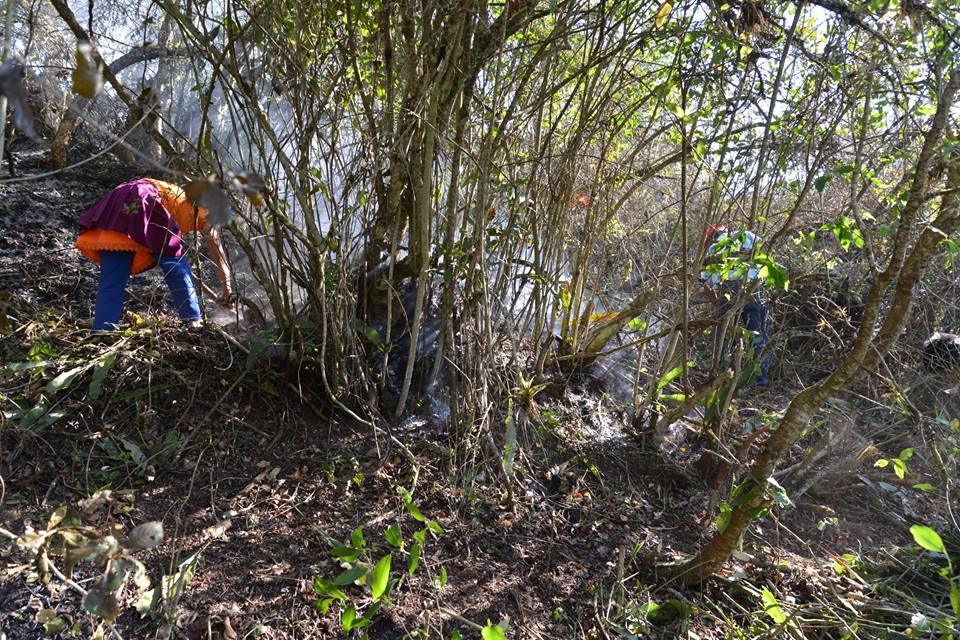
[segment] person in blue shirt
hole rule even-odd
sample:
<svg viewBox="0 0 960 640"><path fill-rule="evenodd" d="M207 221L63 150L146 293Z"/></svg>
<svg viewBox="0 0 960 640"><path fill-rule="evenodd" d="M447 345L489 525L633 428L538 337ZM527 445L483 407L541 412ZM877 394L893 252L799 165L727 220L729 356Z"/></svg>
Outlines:
<svg viewBox="0 0 960 640"><path fill-rule="evenodd" d="M709 228L705 242L707 269L701 272L700 276L711 296L718 300L720 316L725 315L738 301L745 288L751 295L742 308L739 318L742 325L753 334L752 345L754 357L759 357L768 341L767 322L767 309L762 280L758 269L751 259L754 252L760 245L761 241L754 233L748 230L728 231L725 226L716 225ZM762 357L759 362L760 368L756 381L761 387L768 384L769 359ZM728 264L736 257L740 258L736 264Z"/></svg>

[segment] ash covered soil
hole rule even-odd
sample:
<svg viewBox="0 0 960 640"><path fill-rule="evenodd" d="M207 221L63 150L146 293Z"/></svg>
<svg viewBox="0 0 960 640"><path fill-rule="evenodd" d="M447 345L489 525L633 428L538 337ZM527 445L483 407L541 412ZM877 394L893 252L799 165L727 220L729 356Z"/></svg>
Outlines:
<svg viewBox="0 0 960 640"><path fill-rule="evenodd" d="M696 469L696 445L681 438L667 456L644 445L598 380L586 376L540 407L553 418L524 436L513 491L504 490L494 458L477 467L471 483L450 483L463 472L449 461L453 442L442 425L411 419L393 433L415 456L416 465L382 434L337 418L321 405L315 373L247 366L243 335L231 339L215 327L187 333L171 318L162 279L154 272L132 279L127 308L152 322L113 338L91 338L87 328L96 290L97 268L71 248L77 234L72 221L104 192L138 174L108 159L58 175L0 184L0 290L6 293L7 330L0 340L0 362L50 361L49 366L0 376L0 398L7 407L47 397L60 417L25 428L13 417L0 424L1 527L14 534L43 527L58 505L78 505L104 489L114 492L105 506L83 514L84 524L103 532L161 520L166 534L162 545L139 554L154 585L197 551L196 570L170 615L176 638L348 638L341 630L338 602L325 614L316 604L315 579L332 580L344 570L328 551L361 527L373 562L392 549L384 532L399 524L404 550L393 549L395 577L405 569L414 531L422 528L396 490L412 488L415 504L443 533L428 533L418 571L393 588L388 602L365 632L372 638L481 636L474 625L509 619L509 638L614 637L627 626L640 637L673 637L691 630L699 638L723 638L730 628L711 602L725 602L722 592L756 610L749 594L765 584L803 604L840 591L859 603L876 597L866 588L834 576L833 559L849 551L882 555L885 547L910 540L897 491L856 479L871 468L872 458L806 494L790 512L755 526L721 579L689 590L664 581L656 566L693 552L712 528L711 488ZM0 631L10 640L43 637L45 620L63 621L50 637L90 637L96 621L80 607L80 595L55 576L43 583L29 554L5 537L0 544ZM118 353L98 398L89 399L89 371L53 398L42 395L51 378L81 361L95 359L106 348ZM157 614L139 615L132 606L137 596L129 585L121 595L116 633L125 638L152 637L163 621ZM753 416L782 409L790 395L787 389L746 398L739 410L745 426ZM650 622L633 613L646 602L670 599L690 604L689 616ZM19 170L26 175L44 173L42 149L22 153ZM362 613L371 606L369 590L351 584L340 587ZM99 567L83 562L72 573L78 587L91 588ZM934 518L943 507L933 497L915 502L916 518ZM837 457L864 444L853 437ZM62 557L51 553L50 562L62 567ZM727 605L732 620L745 615ZM815 526L833 515L830 526Z"/></svg>

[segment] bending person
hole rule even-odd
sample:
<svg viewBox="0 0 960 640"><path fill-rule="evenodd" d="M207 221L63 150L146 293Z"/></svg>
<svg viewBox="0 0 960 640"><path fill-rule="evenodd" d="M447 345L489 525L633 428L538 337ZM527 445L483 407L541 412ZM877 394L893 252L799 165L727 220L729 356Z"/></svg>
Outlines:
<svg viewBox="0 0 960 640"><path fill-rule="evenodd" d="M768 386L769 358L761 354L768 341L766 296L758 267L752 261L752 255L761 242L755 234L748 230L729 232L722 224L709 227L705 242L707 246L706 263L716 265L699 274L711 296L719 302L719 316L726 315L742 295L749 295L739 314L740 324L751 333L752 356L760 366L755 382L760 386ZM724 263L733 258L741 264L737 267L725 268Z"/></svg>
<svg viewBox="0 0 960 640"><path fill-rule="evenodd" d="M207 210L195 209L181 189L175 185L153 179L139 179L117 186L88 209L76 222L84 228L75 245L84 255L100 265L100 277L92 329L96 331L116 329L120 321L128 278L159 265L173 298L174 305L181 320L191 326L197 326L201 318L199 299L187 255L184 234L203 230L222 288L221 304L229 305L232 297L230 271L218 233L206 224Z"/></svg>

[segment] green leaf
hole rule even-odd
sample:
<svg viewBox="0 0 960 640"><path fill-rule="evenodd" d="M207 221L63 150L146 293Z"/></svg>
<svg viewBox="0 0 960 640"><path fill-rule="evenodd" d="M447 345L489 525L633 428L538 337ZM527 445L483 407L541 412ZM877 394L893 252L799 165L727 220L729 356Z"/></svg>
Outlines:
<svg viewBox="0 0 960 640"><path fill-rule="evenodd" d="M64 618L57 616L53 609L42 609L37 614L37 621L43 625L45 635L52 636L58 634L67 628L67 622Z"/></svg>
<svg viewBox="0 0 960 640"><path fill-rule="evenodd" d="M110 570L102 577L99 586L103 591L116 592L123 586L130 569L134 566L132 560L127 556L121 556L114 559L110 566Z"/></svg>
<svg viewBox="0 0 960 640"><path fill-rule="evenodd" d="M150 585L150 579L145 566L141 561L131 557L127 557L126 560L129 564L130 568L134 569L133 581L137 588L139 593L149 589Z"/></svg>
<svg viewBox="0 0 960 640"><path fill-rule="evenodd" d="M412 502L406 505L412 517L416 520L420 522L424 522L425 518L417 505Z"/></svg>
<svg viewBox="0 0 960 640"><path fill-rule="evenodd" d="M331 556L337 559L343 560L346 562L352 562L356 560L361 553L361 550L353 547L345 546L337 546L330 549Z"/></svg>
<svg viewBox="0 0 960 640"><path fill-rule="evenodd" d="M685 366L681 363L669 371L658 381L657 388L658 393L661 390L682 374ZM694 362L690 361L686 363L687 368L690 368L694 366Z"/></svg>
<svg viewBox="0 0 960 640"><path fill-rule="evenodd" d="M50 393L56 393L69 387L77 377L80 374L92 365L87 363L68 370L60 374L48 383L45 390Z"/></svg>
<svg viewBox="0 0 960 640"><path fill-rule="evenodd" d="M911 487L918 490L927 491L933 491L937 488L933 485L928 483L920 483L916 484Z"/></svg>
<svg viewBox="0 0 960 640"><path fill-rule="evenodd" d="M960 619L960 588L956 582L952 582L951 586L950 599L952 608L956 617Z"/></svg>
<svg viewBox="0 0 960 640"><path fill-rule="evenodd" d="M332 584L336 586L345 586L353 584L367 573L367 568L362 565L357 565L345 571L339 575L333 580Z"/></svg>
<svg viewBox="0 0 960 640"><path fill-rule="evenodd" d="M488 623L481 631L481 636L483 640L507 640L503 629L498 626L494 625L488 621Z"/></svg>
<svg viewBox="0 0 960 640"><path fill-rule="evenodd" d="M338 589L331 583L316 577L313 584L315 593L322 596L328 596L339 600L343 602L347 600L347 596L342 591Z"/></svg>
<svg viewBox="0 0 960 640"><path fill-rule="evenodd" d="M38 403L29 409L22 417L19 425L21 429L29 429L35 432L39 432L52 424L57 420L65 415L65 412L49 412L49 407L46 401L41 399Z"/></svg>
<svg viewBox="0 0 960 640"><path fill-rule="evenodd" d="M777 625L781 625L785 623L788 618L781 608L776 598L768 588L764 587L761 592L761 598L763 602L765 611Z"/></svg>
<svg viewBox="0 0 960 640"><path fill-rule="evenodd" d="M833 169L833 173L837 175L845 175L853 172L854 168L853 164L846 164L837 166Z"/></svg>
<svg viewBox="0 0 960 640"><path fill-rule="evenodd" d="M359 628L365 626L373 622L380 610L381 606L379 602L377 602L368 607L365 611L362 620L354 628Z"/></svg>
<svg viewBox="0 0 960 640"><path fill-rule="evenodd" d="M444 533L443 528L435 521L431 520L426 523L427 528L433 533L438 536Z"/></svg>
<svg viewBox="0 0 960 640"><path fill-rule="evenodd" d="M906 448L899 453L899 459L904 461L908 460L913 456L914 452L914 448Z"/></svg>
<svg viewBox="0 0 960 640"><path fill-rule="evenodd" d="M397 548L401 548L403 544L400 526L395 523L388 528L385 533L385 538L389 544Z"/></svg>
<svg viewBox="0 0 960 640"><path fill-rule="evenodd" d="M717 517L716 522L716 527L718 534L723 534L730 522L732 515L732 510L729 504L725 502L720 504L720 512Z"/></svg>
<svg viewBox="0 0 960 640"><path fill-rule="evenodd" d="M56 361L44 360L39 361L32 361L6 364L6 369L12 372L21 372L27 370L38 368L44 368L56 364Z"/></svg>
<svg viewBox="0 0 960 640"><path fill-rule="evenodd" d="M314 602L314 606L322 612L320 613L324 616L328 615L330 606L333 602L333 598L327 597L328 598L319 599Z"/></svg>
<svg viewBox="0 0 960 640"><path fill-rule="evenodd" d="M515 420L513 414L513 401L511 396L507 403L507 412L505 422L505 437L504 452L502 460L502 465L505 472L509 478L513 475L514 464L517 445L517 430Z"/></svg>
<svg viewBox="0 0 960 640"><path fill-rule="evenodd" d="M761 272L765 269L765 273L760 274L764 277L767 284L785 291L789 289L789 275L785 268L771 260L768 264L763 265Z"/></svg>
<svg viewBox="0 0 960 640"><path fill-rule="evenodd" d="M416 504L413 503L412 495L409 491L402 487L398 487L396 492L400 495L405 506L414 519L420 522L425 522L425 518Z"/></svg>
<svg viewBox="0 0 960 640"><path fill-rule="evenodd" d="M135 610L139 613L142 619L157 609L161 603L161 590L157 588L153 588L143 593L134 604Z"/></svg>
<svg viewBox="0 0 960 640"><path fill-rule="evenodd" d="M887 459L881 459L883 458L879 459L875 462L874 466L878 468L884 468L889 465L889 460Z"/></svg>
<svg viewBox="0 0 960 640"><path fill-rule="evenodd" d="M412 577L418 567L422 551L422 547L420 543L415 542L411 547L408 562L408 574Z"/></svg>
<svg viewBox="0 0 960 640"><path fill-rule="evenodd" d="M389 577L392 558L392 554L388 554L380 559L374 567L371 585L372 596L375 601L379 601L386 591Z"/></svg>
<svg viewBox="0 0 960 640"><path fill-rule="evenodd" d="M359 527L353 531L351 536L352 546L358 549L363 549L366 545L362 528Z"/></svg>
<svg viewBox="0 0 960 640"><path fill-rule="evenodd" d="M120 440L126 450L130 453L131 459L135 464L140 465L146 460L146 458L141 449L134 443L126 438L120 437Z"/></svg>
<svg viewBox="0 0 960 640"><path fill-rule="evenodd" d="M944 544L941 538L932 528L922 525L914 525L909 529L912 535L917 544L923 548L933 552L946 553Z"/></svg>
<svg viewBox="0 0 960 640"><path fill-rule="evenodd" d="M89 399L94 400L98 399L102 392L102 388L106 377L116 360L117 356L117 352L112 352L103 359L98 361L94 369L89 387L88 394Z"/></svg>
<svg viewBox="0 0 960 640"><path fill-rule="evenodd" d="M902 459L896 458L898 459L892 459L891 462L893 466L893 470L899 479L904 479L907 471L907 467L905 463Z"/></svg>
<svg viewBox="0 0 960 640"><path fill-rule="evenodd" d="M818 193L822 193L827 183L832 179L832 175L827 174L822 176L821 176L814 181L814 187Z"/></svg>
<svg viewBox="0 0 960 640"><path fill-rule="evenodd" d="M791 507L792 503L786 490L771 476L768 480L768 488L772 497L776 505L781 508Z"/></svg>
<svg viewBox="0 0 960 640"><path fill-rule="evenodd" d="M762 507L756 507L748 510L747 515L752 519L759 519L765 517L769 511L769 508L761 506Z"/></svg>
<svg viewBox="0 0 960 640"><path fill-rule="evenodd" d="M356 619L356 608L351 603L341 614L341 624L344 631L348 633L353 630Z"/></svg>
<svg viewBox="0 0 960 640"><path fill-rule="evenodd" d="M687 396L683 393L674 393L670 394L660 394L659 398L663 401L667 401L672 402L681 403L685 401Z"/></svg>

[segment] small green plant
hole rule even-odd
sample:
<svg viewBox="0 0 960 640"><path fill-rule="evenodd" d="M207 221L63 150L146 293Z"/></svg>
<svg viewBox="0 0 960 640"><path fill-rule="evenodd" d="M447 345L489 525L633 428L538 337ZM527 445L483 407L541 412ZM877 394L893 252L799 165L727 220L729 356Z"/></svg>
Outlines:
<svg viewBox="0 0 960 640"><path fill-rule="evenodd" d="M486 625L481 630L481 636L482 640L506 640L506 630L509 623L509 619L504 619L495 625L488 620Z"/></svg>
<svg viewBox="0 0 960 640"><path fill-rule="evenodd" d="M116 525L106 532L83 523L78 511L67 506L60 506L52 513L44 530L35 530L28 526L25 531L17 540L18 547L32 555L37 579L46 584L55 574L83 594L82 608L107 623L112 623L120 614L120 594L126 584L131 581L139 593L149 590L150 581L144 564L134 556L135 552L153 548L163 540L163 528L161 522L150 522L139 525L124 536ZM75 584L71 578L75 566L81 562L88 562L102 567L99 577L94 580L92 585L84 589ZM112 493L106 490L85 501L86 510L94 510L110 501ZM63 572L59 571L51 560L55 556L63 557ZM53 618L44 623L57 625ZM103 634L102 626L93 636Z"/></svg>
<svg viewBox="0 0 960 640"><path fill-rule="evenodd" d="M367 540L363 528L359 527L352 532L349 544L334 542L328 552L344 568L340 574L329 580L318 577L314 580L314 591L318 597L313 604L325 615L329 615L332 604L339 603L341 627L346 634L370 626L384 606L389 606L391 595L410 577L414 576L421 564L428 535L439 536L444 531L437 522L427 519L413 500L412 493L401 487L396 490L405 509L418 525L409 537L405 536L400 522L394 522L383 531L383 538L389 546L386 550ZM397 572L394 554L400 559L405 559L405 568ZM441 572L446 583L446 571L441 566Z"/></svg>
<svg viewBox="0 0 960 640"><path fill-rule="evenodd" d="M649 633L651 625L658 627L669 627L687 620L694 612L689 604L677 598L670 598L660 602L653 600L649 598L632 600L625 605L621 632L629 637L640 637L644 634Z"/></svg>
<svg viewBox="0 0 960 640"><path fill-rule="evenodd" d="M879 459L875 462L874 466L878 468L885 468L890 466L892 470L899 479L904 479L908 469L906 462L913 456L914 452L913 448L906 448L895 458L888 459L884 458Z"/></svg>
<svg viewBox="0 0 960 640"><path fill-rule="evenodd" d="M187 583L192 579L201 553L230 527L230 521L226 520L205 530L206 542L180 562L174 574L163 576L159 586L152 588L145 566L134 554L160 545L164 536L162 523L155 521L142 524L124 534L122 526L111 521L110 514L129 511L133 497L132 492L101 490L77 504L77 508L62 505L52 513L43 531L27 526L23 534L17 538L17 544L33 558L36 579L45 584L55 576L82 595L81 603L84 610L100 620L90 637L100 640L106 637L106 631L121 612L121 601L132 595L134 608L144 617L156 613L162 621L155 636L160 640L170 637L176 624L178 603ZM74 568L81 563L94 566L98 574L85 589L72 579ZM37 619L47 630L61 630L66 623L54 610L42 610ZM63 558L62 571L53 563L56 557Z"/></svg>
<svg viewBox="0 0 960 640"><path fill-rule="evenodd" d="M954 617L953 621L942 621L953 625L960 616L960 575L956 575L953 561L940 535L933 529L924 525L912 525L910 531L916 543L924 549L943 556L946 564L939 571L939 575L948 582L950 589L949 597Z"/></svg>
<svg viewBox="0 0 960 640"><path fill-rule="evenodd" d="M159 620L159 627L156 634L157 640L166 640L172 636L177 623L179 602L188 584L195 575L198 562L203 552L215 541L221 538L232 525L231 521L227 519L205 529L204 533L205 541L197 548L188 553L177 565L173 574L162 576L159 586L146 590L133 605L142 618L151 615Z"/></svg>
<svg viewBox="0 0 960 640"><path fill-rule="evenodd" d="M0 400L10 407L2 412L3 418L10 421L20 429L40 432L67 415L67 411L59 407L57 396L68 391L79 378L88 371L92 370L87 395L89 400L97 400L102 395L104 383L125 341L120 341L94 358L71 360L60 356L42 341L38 341L29 351L27 361L7 364L0 372L0 377L14 376L28 372L31 380L42 380L46 377L47 369L59 365L68 365L66 369L49 380L39 393L20 398L11 398L0 393Z"/></svg>

